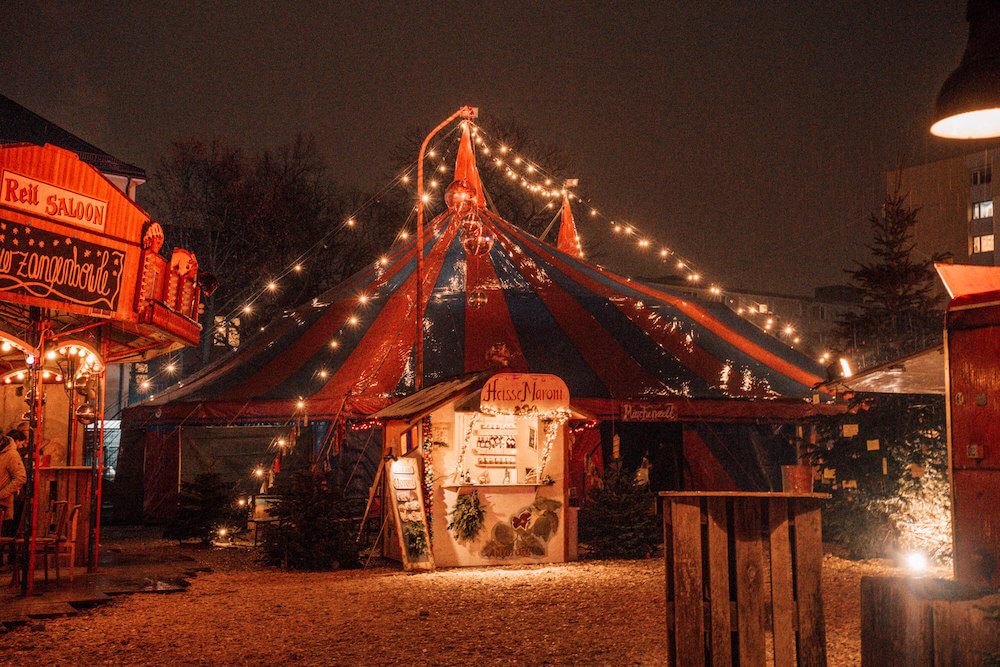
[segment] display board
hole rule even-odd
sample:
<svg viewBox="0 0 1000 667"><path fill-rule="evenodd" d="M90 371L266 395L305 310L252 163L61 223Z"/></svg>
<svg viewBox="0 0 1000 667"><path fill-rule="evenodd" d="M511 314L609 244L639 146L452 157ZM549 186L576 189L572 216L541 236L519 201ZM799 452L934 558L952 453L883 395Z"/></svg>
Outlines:
<svg viewBox="0 0 1000 667"><path fill-rule="evenodd" d="M430 545L430 537L423 498L420 467L417 459L408 455L387 463L389 503L394 521L401 554L401 560L405 570L422 569L434 570L434 563Z"/></svg>

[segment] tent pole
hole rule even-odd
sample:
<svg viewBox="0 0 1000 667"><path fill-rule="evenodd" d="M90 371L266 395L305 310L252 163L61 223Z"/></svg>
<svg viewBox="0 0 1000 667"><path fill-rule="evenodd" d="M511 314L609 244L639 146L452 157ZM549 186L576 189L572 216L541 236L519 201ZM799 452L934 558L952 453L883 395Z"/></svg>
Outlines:
<svg viewBox="0 0 1000 667"><path fill-rule="evenodd" d="M415 390L421 390L423 381L423 234L423 212L425 200L423 189L423 167L425 151L429 142L434 135L454 119L461 116L467 119L474 118L478 115L478 110L468 106L463 106L433 129L425 138L422 143L418 154L417 199L417 226L416 233L417 269L416 292L416 349L415 353L416 361Z"/></svg>

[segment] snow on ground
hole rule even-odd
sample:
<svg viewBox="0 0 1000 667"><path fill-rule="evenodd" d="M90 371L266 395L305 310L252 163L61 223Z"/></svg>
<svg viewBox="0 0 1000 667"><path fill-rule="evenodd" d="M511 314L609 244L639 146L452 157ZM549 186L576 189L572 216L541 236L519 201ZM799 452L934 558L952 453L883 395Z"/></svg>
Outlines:
<svg viewBox="0 0 1000 667"><path fill-rule="evenodd" d="M197 576L185 592L166 595L144 594L127 596L77 616L37 621L0 635L0 663L24 665L48 664L412 664L417 665L536 664L664 664L664 576L662 559L570 563L565 565L445 570L432 573L407 574L394 567L326 573L291 573L257 569L248 562L245 550L203 550L200 557L215 571ZM863 574L899 574L887 561L850 562L828 554L824 560L824 596L830 665L859 665L859 584Z"/></svg>

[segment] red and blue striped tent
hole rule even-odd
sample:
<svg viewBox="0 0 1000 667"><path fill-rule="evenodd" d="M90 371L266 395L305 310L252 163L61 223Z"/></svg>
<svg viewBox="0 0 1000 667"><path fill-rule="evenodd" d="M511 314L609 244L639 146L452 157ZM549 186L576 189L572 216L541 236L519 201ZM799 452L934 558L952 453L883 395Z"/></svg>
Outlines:
<svg viewBox="0 0 1000 667"><path fill-rule="evenodd" d="M502 357L513 371L551 373L566 381L575 408L595 419L617 419L625 404L670 405L679 420L730 422L785 422L802 418L817 409L809 399L822 373L817 363L740 317L722 303L695 300L676 291L623 277L579 259L571 247L565 252L540 241L483 207L476 212L481 225L474 238L462 231L463 218L448 209L435 217L424 229L423 386L485 369ZM337 424L369 415L416 390L416 238L343 283L276 320L234 352L140 406L125 411L123 428L207 425L280 424L299 417L325 426L325 433L317 433L317 450L329 446ZM470 149L463 143L456 172L479 185Z"/></svg>

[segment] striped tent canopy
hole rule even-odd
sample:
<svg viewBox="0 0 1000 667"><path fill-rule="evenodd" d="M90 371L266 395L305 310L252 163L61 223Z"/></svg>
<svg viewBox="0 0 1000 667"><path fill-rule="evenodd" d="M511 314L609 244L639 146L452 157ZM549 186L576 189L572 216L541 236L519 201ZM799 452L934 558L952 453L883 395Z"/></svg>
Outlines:
<svg viewBox="0 0 1000 667"><path fill-rule="evenodd" d="M567 383L576 408L597 418L616 417L624 402L672 403L683 418L794 418L807 414L806 399L821 380L818 363L750 324L721 303L697 301L672 290L623 277L579 259L577 247L559 250L522 231L481 205L461 215L447 209L424 228L423 386L492 367L557 375ZM416 389L416 242L415 238L335 288L277 319L237 350L143 405L156 406L161 418L184 416L205 423L278 419L304 411L317 420L367 416ZM481 191L467 130L460 151L456 174Z"/></svg>

